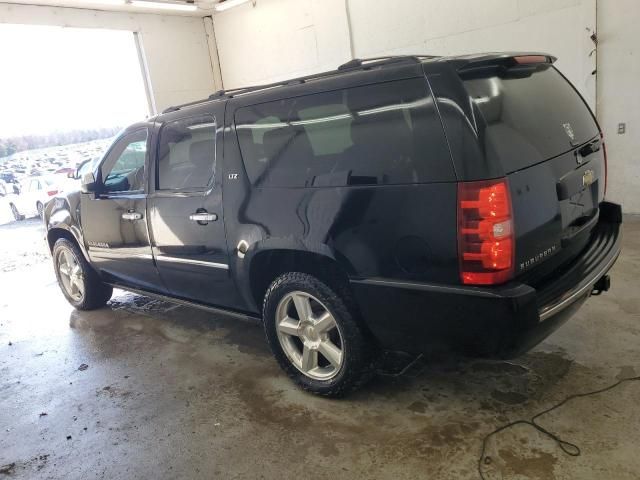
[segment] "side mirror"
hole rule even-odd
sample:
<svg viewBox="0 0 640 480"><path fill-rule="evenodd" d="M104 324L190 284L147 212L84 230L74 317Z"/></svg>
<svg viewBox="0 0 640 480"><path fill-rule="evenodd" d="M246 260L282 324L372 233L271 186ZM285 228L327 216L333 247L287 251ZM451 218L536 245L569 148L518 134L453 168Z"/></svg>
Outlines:
<svg viewBox="0 0 640 480"><path fill-rule="evenodd" d="M96 191L96 180L94 174L91 172L84 174L81 181L81 189L82 193L91 193Z"/></svg>

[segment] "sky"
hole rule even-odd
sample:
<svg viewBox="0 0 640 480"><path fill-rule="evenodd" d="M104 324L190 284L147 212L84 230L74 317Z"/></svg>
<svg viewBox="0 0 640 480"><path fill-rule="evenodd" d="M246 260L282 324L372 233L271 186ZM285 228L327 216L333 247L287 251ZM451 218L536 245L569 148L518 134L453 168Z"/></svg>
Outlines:
<svg viewBox="0 0 640 480"><path fill-rule="evenodd" d="M107 30L0 24L0 138L4 137L31 134L44 134L57 130L102 127L123 126L145 118L148 114L148 110L142 75L132 32Z"/></svg>

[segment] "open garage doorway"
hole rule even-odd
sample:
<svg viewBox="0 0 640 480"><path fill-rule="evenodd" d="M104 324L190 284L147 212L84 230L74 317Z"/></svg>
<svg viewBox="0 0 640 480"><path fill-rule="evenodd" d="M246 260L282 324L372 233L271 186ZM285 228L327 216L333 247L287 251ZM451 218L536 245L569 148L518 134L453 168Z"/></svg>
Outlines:
<svg viewBox="0 0 640 480"><path fill-rule="evenodd" d="M81 165L95 165L118 131L129 124L149 117L151 103L146 88L138 40L133 32L116 30L69 28L46 26L3 24L0 28L0 44L3 48L0 79L0 224L20 219L15 214L16 208L20 217L28 218L37 214L35 196L43 191L58 191L80 181L73 175ZM32 185L42 187L36 192L29 191ZM39 178L39 183L33 181L34 176Z"/></svg>

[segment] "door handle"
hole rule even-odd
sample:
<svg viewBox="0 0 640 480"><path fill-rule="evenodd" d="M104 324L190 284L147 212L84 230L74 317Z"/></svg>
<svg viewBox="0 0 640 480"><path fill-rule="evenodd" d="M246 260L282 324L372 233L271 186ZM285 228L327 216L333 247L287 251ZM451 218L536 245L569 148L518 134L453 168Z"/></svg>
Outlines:
<svg viewBox="0 0 640 480"><path fill-rule="evenodd" d="M138 212L126 212L121 215L122 219L131 221L140 220L143 218L142 214Z"/></svg>
<svg viewBox="0 0 640 480"><path fill-rule="evenodd" d="M189 219L193 221L206 223L212 221L216 221L218 217L216 214L204 212L200 212L189 215Z"/></svg>

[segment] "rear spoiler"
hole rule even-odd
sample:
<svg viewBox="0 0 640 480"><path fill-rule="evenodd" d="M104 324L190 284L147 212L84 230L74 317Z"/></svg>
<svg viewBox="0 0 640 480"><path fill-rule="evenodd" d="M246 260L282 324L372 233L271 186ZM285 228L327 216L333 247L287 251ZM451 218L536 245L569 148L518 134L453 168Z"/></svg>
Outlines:
<svg viewBox="0 0 640 480"><path fill-rule="evenodd" d="M501 67L507 69L521 66L524 68L529 67L535 67L543 65L552 65L558 58L546 53L532 52L519 52L517 53L487 54L481 55L458 57L452 59L460 74L472 72L489 68Z"/></svg>

